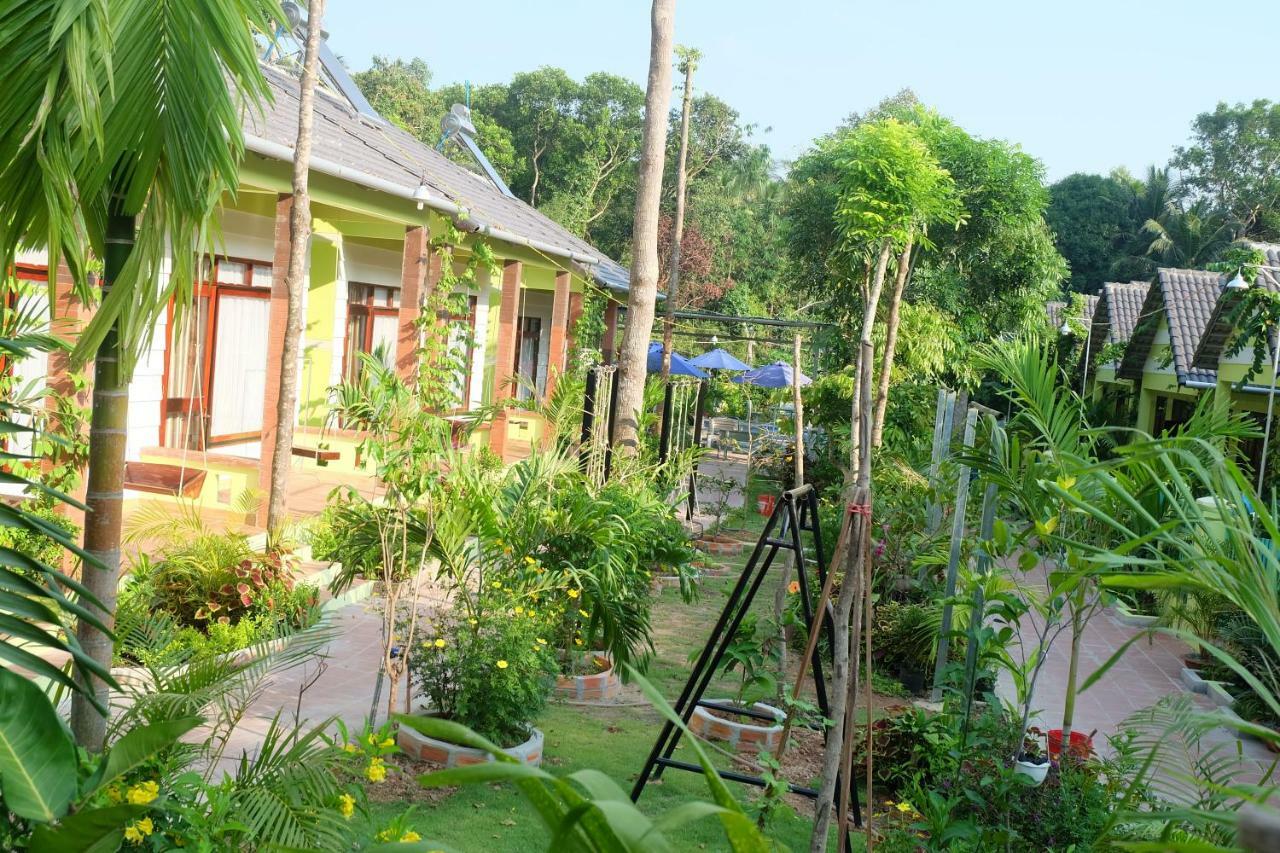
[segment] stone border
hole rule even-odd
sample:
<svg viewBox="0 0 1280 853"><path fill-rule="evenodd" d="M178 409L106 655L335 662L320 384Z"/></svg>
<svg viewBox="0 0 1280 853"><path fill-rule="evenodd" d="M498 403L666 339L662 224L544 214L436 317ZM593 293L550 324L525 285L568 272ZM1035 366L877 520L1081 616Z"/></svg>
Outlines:
<svg viewBox="0 0 1280 853"><path fill-rule="evenodd" d="M1122 624L1131 627L1149 627L1159 622L1161 618L1159 615L1141 614L1132 612L1123 600L1116 600L1113 606L1113 617Z"/></svg>
<svg viewBox="0 0 1280 853"><path fill-rule="evenodd" d="M785 712L760 701L750 706L755 710L771 714L780 722L772 726L739 723L714 715L711 711L698 705L688 723L690 731L706 740L722 740L739 750L748 752L775 751L780 743ZM731 699L712 699L715 704L730 705L736 704Z"/></svg>
<svg viewBox="0 0 1280 853"><path fill-rule="evenodd" d="M621 678L614 669L610 658L604 652L591 653L595 661L605 666L602 671L591 675L565 676L556 677L555 694L558 698L580 701L601 702L617 698L621 694L622 685Z"/></svg>
<svg viewBox="0 0 1280 853"><path fill-rule="evenodd" d="M412 758L442 765L446 768L479 764L494 761L493 757L482 750L452 744L429 737L407 726L398 726L397 744L402 751ZM541 766L543 755L544 735L538 728L531 728L531 735L524 743L501 751L527 765Z"/></svg>
<svg viewBox="0 0 1280 853"><path fill-rule="evenodd" d="M695 548L710 555L726 557L740 556L745 550L747 543L726 537L727 541L719 539L699 539L694 541Z"/></svg>

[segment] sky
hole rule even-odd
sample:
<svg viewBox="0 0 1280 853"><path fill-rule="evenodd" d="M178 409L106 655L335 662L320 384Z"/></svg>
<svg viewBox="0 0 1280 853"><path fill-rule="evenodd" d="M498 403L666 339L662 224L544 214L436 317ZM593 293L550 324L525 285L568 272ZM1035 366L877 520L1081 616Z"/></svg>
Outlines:
<svg viewBox="0 0 1280 853"><path fill-rule="evenodd" d="M921 99L974 134L1013 141L1044 163L1050 181L1075 172L1107 172L1118 166L1140 175L1148 165L1166 163L1176 146L1187 142L1193 117L1219 103L1279 98L1274 58L1264 37L1275 0L1240 0L1227 6L1196 0L1002 1L886 0L875 3L832 0L677 0L675 41L702 51L694 88L718 95L759 128L755 137L783 161L794 158L853 111L863 111L903 88L912 88ZM437 84L465 80L478 84L507 81L517 72L554 64L578 80L595 70L616 73L645 85L649 52L649 3L642 0L488 0L468 3L415 0L328 0L325 23L330 45L352 71L367 68L373 55L427 60Z"/></svg>

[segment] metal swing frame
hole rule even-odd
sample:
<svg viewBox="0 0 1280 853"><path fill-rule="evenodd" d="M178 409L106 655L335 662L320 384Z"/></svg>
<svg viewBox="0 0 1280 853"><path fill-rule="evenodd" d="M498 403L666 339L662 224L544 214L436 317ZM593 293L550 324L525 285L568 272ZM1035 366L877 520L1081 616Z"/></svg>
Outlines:
<svg viewBox="0 0 1280 853"><path fill-rule="evenodd" d="M825 557L818 518L817 493L810 483L782 493L697 660L681 693L673 708L687 726L697 707L734 713L772 723L777 722L773 716L759 711L726 706L703 698L726 652L755 598L779 551L790 551L794 554L805 625L813 624L813 603L801 533L811 533L819 587L826 581ZM667 767L699 773L703 772L701 765L674 759L673 754L684 732L670 721L666 721L631 791L631 799L637 802L650 780L659 778ZM823 717L829 717L830 711L820 647L815 645L811 663L818 705ZM718 774L726 780L762 787L769 784L759 776L719 768ZM829 647L834 649L834 625L829 601L822 621ZM851 786L851 803L855 826L862 827L862 820L856 786ZM789 792L815 800L820 792L812 788L787 783Z"/></svg>

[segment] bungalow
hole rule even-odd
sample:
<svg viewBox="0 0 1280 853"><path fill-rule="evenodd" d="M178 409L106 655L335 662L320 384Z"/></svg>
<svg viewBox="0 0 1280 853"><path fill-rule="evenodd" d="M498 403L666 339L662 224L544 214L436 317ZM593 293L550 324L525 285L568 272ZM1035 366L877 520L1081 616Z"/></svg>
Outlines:
<svg viewBox="0 0 1280 853"><path fill-rule="evenodd" d="M443 278L440 258L431 245L447 233L464 233L454 248L454 262L464 262L483 240L499 261L497 276L481 270L475 290L464 295L471 342L457 386L464 411L509 398L546 397L567 368L574 327L589 289L606 295L606 358L612 351L619 296L627 291L627 270L510 193L499 177L470 169L381 118L340 87L317 91L310 184L313 234L308 252L294 466L326 465L326 476L368 476L353 453L358 437L331 424L328 389L355 371L360 352L386 351L406 376L414 371L423 299ZM219 245L184 323L172 323L172 311L157 324L150 351L137 368L130 390L127 449L129 492L179 493L211 509L229 506L244 488L267 488L274 436L286 303L285 272L290 251L291 167L298 112L298 80L278 68L263 64L274 101L245 121L247 151L236 196L224 198L218 217ZM508 460L524 454L542 438L539 417L518 409L503 412L473 438ZM59 317L77 318L66 274L54 274ZM49 274L41 255L22 256L18 274L40 280ZM65 363L53 358L48 365L48 385L68 391ZM45 371L44 363L23 369Z"/></svg>
<svg viewBox="0 0 1280 853"><path fill-rule="evenodd" d="M1095 399L1116 399L1128 396L1132 390L1132 383L1119 377L1117 373L1123 348L1128 344L1141 314L1142 305L1150 286L1148 282L1108 283L1104 284L1090 322L1088 348L1091 355L1085 368L1091 372L1088 378L1093 381L1093 395Z"/></svg>

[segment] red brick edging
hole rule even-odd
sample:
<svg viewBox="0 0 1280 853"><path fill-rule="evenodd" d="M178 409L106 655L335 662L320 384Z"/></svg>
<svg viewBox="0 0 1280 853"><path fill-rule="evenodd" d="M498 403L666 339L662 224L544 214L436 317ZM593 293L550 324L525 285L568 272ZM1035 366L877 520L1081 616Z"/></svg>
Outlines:
<svg viewBox="0 0 1280 853"><path fill-rule="evenodd" d="M621 679L613 668L611 660L605 655L599 653L593 656L597 662L606 667L603 671L591 675L569 676L561 676L556 679L555 694L562 698L581 701L603 701L616 698L621 692Z"/></svg>
<svg viewBox="0 0 1280 853"><path fill-rule="evenodd" d="M759 701L750 706L755 710L770 714L780 721L777 725L768 726L736 722L714 714L709 710L700 706L696 707L689 723L690 730L703 739L728 741L736 750L747 752L776 751L780 743L785 713L779 709ZM712 700L720 705L734 705L734 701L727 699Z"/></svg>

